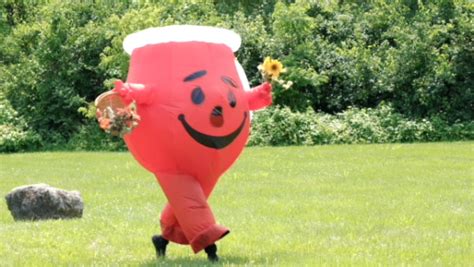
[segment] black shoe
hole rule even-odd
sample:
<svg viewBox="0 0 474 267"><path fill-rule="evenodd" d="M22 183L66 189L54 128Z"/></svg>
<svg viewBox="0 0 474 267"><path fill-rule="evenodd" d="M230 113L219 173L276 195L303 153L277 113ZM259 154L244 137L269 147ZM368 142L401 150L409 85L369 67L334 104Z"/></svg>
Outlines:
<svg viewBox="0 0 474 267"><path fill-rule="evenodd" d="M217 246L214 244L212 244L205 248L205 252L207 253L208 259L208 260L212 262L216 262L220 259L219 258L217 255Z"/></svg>
<svg viewBox="0 0 474 267"><path fill-rule="evenodd" d="M166 253L166 248L169 242L169 241L163 238L162 236L155 235L152 237L152 241L155 247L157 255L157 257L164 257Z"/></svg>

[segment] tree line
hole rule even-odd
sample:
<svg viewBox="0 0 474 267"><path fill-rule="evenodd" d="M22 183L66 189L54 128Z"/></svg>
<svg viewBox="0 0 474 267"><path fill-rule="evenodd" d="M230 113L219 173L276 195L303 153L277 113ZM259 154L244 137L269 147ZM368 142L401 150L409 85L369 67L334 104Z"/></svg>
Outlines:
<svg viewBox="0 0 474 267"><path fill-rule="evenodd" d="M129 57L123 52L122 41L126 35L141 29L176 24L193 24L217 26L232 29L242 36L243 43L236 55L244 67L251 83L256 84L261 80L257 68L266 55L280 59L288 70L284 79L294 82L289 90L276 85L274 89L274 103L289 112L305 112L309 109L317 113L335 115L351 109L370 109L388 105L395 113L409 120L424 120L441 122L447 126L462 123L469 125L473 120L474 50L474 4L463 0L331 1L284 1L268 0L246 1L208 0L196 1L162 0L149 2L130 1L108 4L94 2L58 1L33 4L20 1L5 1L0 6L0 133L0 151L9 151L63 147L69 144L90 143L98 148L115 149L123 147L120 141L103 135L94 121L83 114L97 95L111 88L113 79L126 79Z"/></svg>

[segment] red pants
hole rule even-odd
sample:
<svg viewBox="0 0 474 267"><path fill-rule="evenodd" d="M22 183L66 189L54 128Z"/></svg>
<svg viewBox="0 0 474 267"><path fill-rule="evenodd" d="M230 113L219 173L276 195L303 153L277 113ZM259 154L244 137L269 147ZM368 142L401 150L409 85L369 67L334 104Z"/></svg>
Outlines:
<svg viewBox="0 0 474 267"><path fill-rule="evenodd" d="M161 215L161 220L162 236L166 239L179 244L190 244L194 252L197 253L229 233L228 229L222 226L216 224L215 219L207 202L207 199L215 183L213 183L209 189L209 185L204 188L195 178L185 175L163 174L158 174L157 178L169 202L165 207Z"/></svg>

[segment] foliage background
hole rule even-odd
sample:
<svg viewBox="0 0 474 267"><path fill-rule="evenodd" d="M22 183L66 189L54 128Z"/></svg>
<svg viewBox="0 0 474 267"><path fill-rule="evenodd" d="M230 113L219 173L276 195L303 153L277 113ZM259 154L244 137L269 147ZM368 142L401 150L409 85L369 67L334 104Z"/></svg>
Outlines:
<svg viewBox="0 0 474 267"><path fill-rule="evenodd" d="M474 3L460 0L444 0L350 1L286 1L264 0L251 1L209 0L196 1L164 0L154 2L124 1L112 4L65 1L33 4L22 1L5 1L0 4L0 144L0 151L12 151L46 149L123 149L123 143L102 133L94 120L88 119L83 113L98 94L109 89L114 78L126 79L129 57L122 51L122 40L128 34L144 28L176 24L199 24L230 28L242 35L243 43L237 54L253 86L261 82L256 67L266 55L281 59L289 71L284 78L295 83L289 91L275 85L274 96L275 108L257 114L250 145L281 145L294 144L400 142L473 139L474 31Z"/></svg>

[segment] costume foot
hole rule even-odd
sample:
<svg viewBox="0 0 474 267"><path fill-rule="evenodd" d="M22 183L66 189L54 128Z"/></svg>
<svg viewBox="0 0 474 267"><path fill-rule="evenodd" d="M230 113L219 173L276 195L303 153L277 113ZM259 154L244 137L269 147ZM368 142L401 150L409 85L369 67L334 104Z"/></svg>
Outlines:
<svg viewBox="0 0 474 267"><path fill-rule="evenodd" d="M152 241L155 247L157 255L157 257L164 257L166 253L166 248L169 242L169 241L163 238L162 236L155 235L152 237Z"/></svg>
<svg viewBox="0 0 474 267"><path fill-rule="evenodd" d="M205 252L207 253L208 259L209 261L213 262L217 262L219 259L217 255L217 246L214 244L212 244L205 248Z"/></svg>

